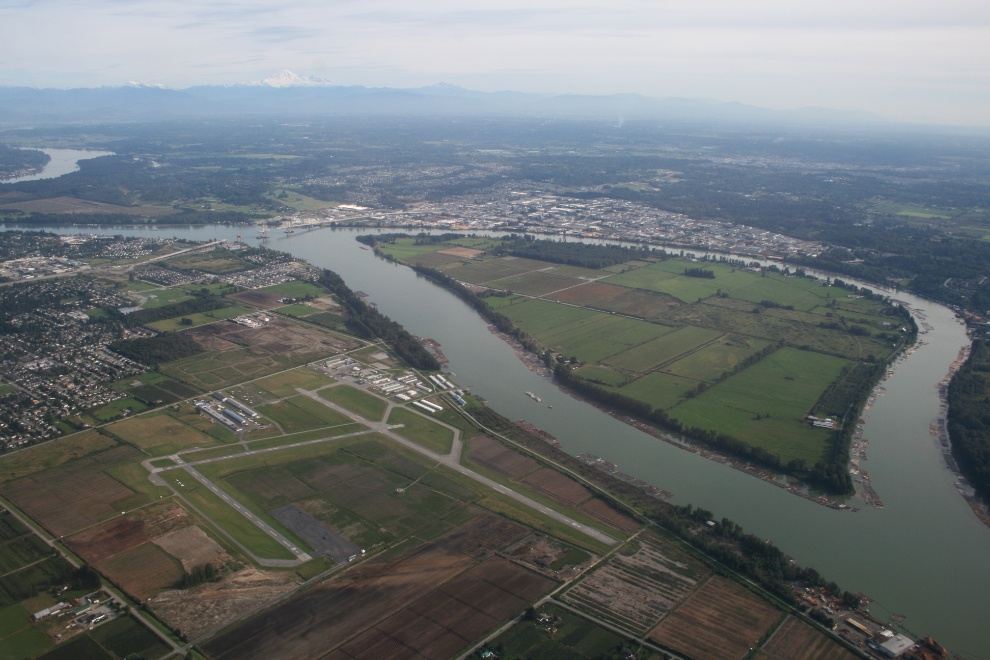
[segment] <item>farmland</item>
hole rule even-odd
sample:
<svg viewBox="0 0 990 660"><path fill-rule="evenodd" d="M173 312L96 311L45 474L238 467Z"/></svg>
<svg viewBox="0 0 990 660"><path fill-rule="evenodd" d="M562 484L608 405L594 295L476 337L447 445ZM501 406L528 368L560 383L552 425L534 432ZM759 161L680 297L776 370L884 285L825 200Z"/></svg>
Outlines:
<svg viewBox="0 0 990 660"><path fill-rule="evenodd" d="M469 260L444 264L442 271L453 278L489 288L479 294L493 312L508 318L525 335L522 342L537 353L547 352L569 365L574 375L561 378L590 398L655 421L657 410L678 430L683 425L694 439L726 438L718 447L803 474L819 461L842 463L843 458L832 451L840 429L813 428L804 421L850 360L875 365L905 345L904 320L888 303L845 287L771 267L762 269L731 262L680 259L654 254L598 270L517 258L476 255ZM427 245L418 245L416 254L425 255ZM587 380L598 388L587 387L577 379ZM434 244L439 251L449 244Z"/></svg>
<svg viewBox="0 0 990 660"><path fill-rule="evenodd" d="M775 658L787 658L791 660L855 660L856 656L818 631L793 617L789 617L779 628L756 656L756 660L771 660Z"/></svg>
<svg viewBox="0 0 990 660"><path fill-rule="evenodd" d="M782 614L738 584L717 576L710 579L679 608L664 620L650 633L649 638L667 648L697 660L741 660ZM713 629L718 629L720 633L717 637L707 633Z"/></svg>
<svg viewBox="0 0 990 660"><path fill-rule="evenodd" d="M552 626L557 632L552 636L547 634L548 624L540 624L534 621L520 621L486 646L491 649L502 648L505 657L511 660L527 658L572 658L576 660L596 660L615 650L626 641L623 637L590 622L568 610L553 604L548 604L537 608L540 615L554 618ZM635 658L650 658L653 654L641 654ZM631 644L625 648L634 648Z"/></svg>
<svg viewBox="0 0 990 660"><path fill-rule="evenodd" d="M207 352L161 365L158 370L165 375L205 391L230 386L244 380L258 378L295 367L357 347L357 343L309 326L305 327L285 320L277 319L259 328L248 328L232 323L214 323L187 330L183 334L197 342Z"/></svg>
<svg viewBox="0 0 990 660"><path fill-rule="evenodd" d="M275 659L323 654L344 647L331 658L383 658L389 645L396 657L419 658L422 650L429 657L447 657L490 629L550 587L552 582L499 559L479 560L526 531L521 527L492 516L482 516L462 525L436 540L418 545L392 561L373 559L363 564L362 570L341 581L325 583L272 609L248 625L225 634L207 643L206 650L216 660L267 658ZM375 626L352 642L356 631ZM450 580L466 569L471 570L456 579ZM405 630L416 631L411 637Z"/></svg>

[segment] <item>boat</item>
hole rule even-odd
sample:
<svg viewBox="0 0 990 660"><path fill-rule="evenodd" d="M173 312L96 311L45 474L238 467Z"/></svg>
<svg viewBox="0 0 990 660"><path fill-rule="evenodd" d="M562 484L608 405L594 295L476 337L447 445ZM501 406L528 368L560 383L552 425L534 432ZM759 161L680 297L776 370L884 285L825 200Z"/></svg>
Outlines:
<svg viewBox="0 0 990 660"><path fill-rule="evenodd" d="M525 394L530 397L534 400L538 402L541 402L541 400L538 396L531 392L527 391Z"/></svg>

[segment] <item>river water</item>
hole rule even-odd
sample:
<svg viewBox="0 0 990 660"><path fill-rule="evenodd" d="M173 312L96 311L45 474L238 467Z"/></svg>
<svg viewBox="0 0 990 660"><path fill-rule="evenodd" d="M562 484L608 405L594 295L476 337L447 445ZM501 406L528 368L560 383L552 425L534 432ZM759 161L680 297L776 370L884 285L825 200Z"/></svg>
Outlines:
<svg viewBox="0 0 990 660"><path fill-rule="evenodd" d="M932 329L918 337L923 344L883 384L887 391L866 414L864 437L869 440L868 459L862 463L886 508L878 511L854 497L847 501L860 512L830 510L730 468L657 440L560 391L551 381L528 370L508 344L489 332L486 323L460 299L404 267L379 259L353 239L369 229L320 229L272 239L268 245L338 272L352 289L364 291L383 313L403 324L411 333L439 341L457 383L486 398L492 408L512 419L525 419L557 437L568 454L590 452L618 465L621 470L673 493L672 502L703 507L772 542L803 565L811 566L846 590L863 592L875 600L869 607L872 616L884 622L895 613L906 617L901 627L914 636L930 635L954 652L973 658L990 658L990 529L980 522L957 491L956 478L943 461L937 439L929 434L929 424L939 415L938 384L967 340L963 326L947 308L902 292L894 296L924 313ZM213 226L205 227L148 229L108 228L99 233L233 240L240 231L253 242L254 229ZM98 230L88 227L50 228L59 233L90 233ZM524 395L530 390L544 399L541 405Z"/></svg>
<svg viewBox="0 0 990 660"><path fill-rule="evenodd" d="M14 183L18 182L54 178L79 170L78 161L115 154L112 152L89 150L63 149L44 148L38 150L47 154L52 158L39 173L0 181L0 183Z"/></svg>

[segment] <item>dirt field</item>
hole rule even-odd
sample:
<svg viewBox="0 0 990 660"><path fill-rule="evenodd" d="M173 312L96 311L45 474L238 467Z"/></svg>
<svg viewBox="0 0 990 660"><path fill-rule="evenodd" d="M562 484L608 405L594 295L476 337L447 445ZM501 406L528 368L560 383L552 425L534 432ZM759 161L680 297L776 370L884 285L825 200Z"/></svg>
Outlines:
<svg viewBox="0 0 990 660"><path fill-rule="evenodd" d="M57 536L68 535L80 529L106 520L119 513L120 509L110 506L114 502L133 495L133 491L102 472L113 465L140 457L139 452L131 447L120 447L73 464L72 468L64 468L7 483L2 488L2 492L26 513Z"/></svg>
<svg viewBox="0 0 990 660"><path fill-rule="evenodd" d="M66 544L77 554L92 563L97 563L118 553L179 528L190 524L190 518L182 507L169 502L152 505L140 510L129 516L111 521L82 531L64 540Z"/></svg>
<svg viewBox="0 0 990 660"><path fill-rule="evenodd" d="M229 621L267 603L297 586L297 577L291 573L268 573L252 568L247 568L231 575L216 583L208 583L186 590L164 591L151 601L155 614L193 639L206 634Z"/></svg>
<svg viewBox="0 0 990 660"><path fill-rule="evenodd" d="M837 643L795 618L789 617L775 633L757 656L758 660L856 660L856 656Z"/></svg>
<svg viewBox="0 0 990 660"><path fill-rule="evenodd" d="M584 305L590 304L622 294L630 291L630 289L624 287L594 282L593 282L562 291L548 297L554 300Z"/></svg>
<svg viewBox="0 0 990 660"><path fill-rule="evenodd" d="M564 600L611 624L637 635L643 635L696 587L699 579L707 574L707 570L699 564L692 565L684 561L685 557L669 546L643 537L638 550L630 555L616 554L606 564L566 592Z"/></svg>
<svg viewBox="0 0 990 660"><path fill-rule="evenodd" d="M481 254L484 254L484 251L463 247L454 247L437 251L438 253L452 255L467 258L473 258Z"/></svg>
<svg viewBox="0 0 990 660"><path fill-rule="evenodd" d="M295 660L315 660L344 643L358 630L371 626L424 596L467 568L483 555L522 533L525 528L494 516L481 516L433 542L420 545L393 561L370 560L337 581L324 584L305 592L297 598L280 605L241 627L227 632L205 645L205 649L215 660L279 660L286 657Z"/></svg>
<svg viewBox="0 0 990 660"><path fill-rule="evenodd" d="M57 197L53 198L13 203L0 206L0 210L7 209L15 209L30 213L119 213L155 217L172 214L175 210L167 207L141 206L132 207L115 205L70 197Z"/></svg>
<svg viewBox="0 0 990 660"><path fill-rule="evenodd" d="M638 290L631 290L614 297L597 301L594 306L605 310L647 318L654 318L678 308L683 304L671 296L664 294L654 293Z"/></svg>
<svg viewBox="0 0 990 660"><path fill-rule="evenodd" d="M622 513L606 502L598 499L592 499L580 507L581 512L617 530L630 533L635 531L641 527L640 523L634 519Z"/></svg>
<svg viewBox="0 0 990 660"><path fill-rule="evenodd" d="M387 658L394 660L444 660L451 657L550 588L555 583L499 558L491 558L450 582L442 588L345 645L335 657L359 660L380 660Z"/></svg>
<svg viewBox="0 0 990 660"><path fill-rule="evenodd" d="M495 440L486 436L480 436L471 440L469 458L474 461L492 470L513 478L529 474L540 467L539 463L533 459L512 450Z"/></svg>
<svg viewBox="0 0 990 660"><path fill-rule="evenodd" d="M592 493L587 489L568 477L555 470L547 468L539 471L527 477L522 483L547 496L568 506L577 506L591 497Z"/></svg>
<svg viewBox="0 0 990 660"><path fill-rule="evenodd" d="M151 541L173 557L179 560L186 572L191 572L194 568L206 565L217 560L224 552L220 545L207 536L198 526L191 525L167 533Z"/></svg>
<svg viewBox="0 0 990 660"><path fill-rule="evenodd" d="M273 320L264 327L253 329L228 322L218 322L187 330L185 335L213 354L186 359L161 366L161 372L206 390L222 388L242 380L247 376L257 378L356 347L356 344L309 327L304 327L281 320Z"/></svg>
<svg viewBox="0 0 990 660"><path fill-rule="evenodd" d="M125 591L143 601L163 589L170 587L183 577L183 572L179 562L153 543L146 543L128 549L104 561L96 564L97 568L108 576Z"/></svg>
<svg viewBox="0 0 990 660"><path fill-rule="evenodd" d="M773 623L780 617L781 613L739 585L716 575L692 596L675 612L664 620L652 631L649 638L677 652L682 653L696 660L737 660L743 658Z"/></svg>

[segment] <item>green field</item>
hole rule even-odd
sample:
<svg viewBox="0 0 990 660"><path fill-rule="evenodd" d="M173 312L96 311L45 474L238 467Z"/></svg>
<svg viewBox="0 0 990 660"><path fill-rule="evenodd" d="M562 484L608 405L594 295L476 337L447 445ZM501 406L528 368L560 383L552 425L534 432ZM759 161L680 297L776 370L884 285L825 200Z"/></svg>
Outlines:
<svg viewBox="0 0 990 660"><path fill-rule="evenodd" d="M500 289L507 290L529 295L541 296L553 292L583 284L584 280L539 271L535 271L488 282L488 286Z"/></svg>
<svg viewBox="0 0 990 660"><path fill-rule="evenodd" d="M258 406L256 411L277 423L285 433L294 433L350 423L350 419L312 399L302 395L298 395L276 403Z"/></svg>
<svg viewBox="0 0 990 660"><path fill-rule="evenodd" d="M608 387L607 389L648 403L654 407L659 407L665 410L675 405L686 396L688 392L697 387L699 382L694 380L661 372L654 372L638 379L622 387Z"/></svg>
<svg viewBox="0 0 990 660"><path fill-rule="evenodd" d="M687 326L607 359L606 363L621 369L638 372L645 372L716 339L722 334L717 330Z"/></svg>
<svg viewBox="0 0 990 660"><path fill-rule="evenodd" d="M404 428L392 429L395 433L410 440L423 447L439 454L447 454L451 451L454 434L451 430L439 425L419 414L404 408L398 407L393 409L388 419L388 424L403 424Z"/></svg>
<svg viewBox="0 0 990 660"><path fill-rule="evenodd" d="M531 658L591 660L607 657L608 653L617 651L625 641L621 636L600 627L567 609L549 603L536 609L539 614L558 617L551 626L557 629L552 638L545 629L550 625L526 620L520 621L490 643L484 646L488 649L502 649L498 657L507 660L517 660ZM633 652L639 649L638 645L630 644L626 646ZM652 657L648 655L630 657L635 659Z"/></svg>
<svg viewBox="0 0 990 660"><path fill-rule="evenodd" d="M484 261L473 261L462 265L454 264L440 268L450 277L476 284L482 284L524 274L529 269L515 267L506 262L499 260L486 260ZM505 288L500 286L497 288Z"/></svg>
<svg viewBox="0 0 990 660"><path fill-rule="evenodd" d="M734 369L749 356L769 345L767 341L739 336L726 335L716 343L695 352L666 366L664 370L672 374L698 380L712 382L723 374Z"/></svg>
<svg viewBox="0 0 990 660"><path fill-rule="evenodd" d="M293 396L297 394L296 387L306 390L314 390L337 382L331 378L308 368L299 368L254 382L254 385L263 389L279 397Z"/></svg>
<svg viewBox="0 0 990 660"><path fill-rule="evenodd" d="M554 349L568 357L575 356L582 362L591 363L603 361L610 356L627 351L633 348L664 336L674 331L673 327L650 323L646 323L609 314L597 314L536 334L537 338L545 345Z"/></svg>
<svg viewBox="0 0 990 660"><path fill-rule="evenodd" d="M275 308L274 311L282 314L286 314L295 317L302 317L311 315L321 311L307 305L299 304L293 304Z"/></svg>
<svg viewBox="0 0 990 660"><path fill-rule="evenodd" d="M320 287L314 284L300 280L293 280L284 283L258 289L259 291L280 294L286 297L299 298L303 298L308 295L315 297L327 296L327 291Z"/></svg>
<svg viewBox="0 0 990 660"><path fill-rule="evenodd" d="M179 317L157 321L147 325L161 331L176 331L185 329L232 318L250 313L251 311L237 306L232 306L206 312L193 314L183 317ZM189 324L183 324L182 318L187 318L192 322Z"/></svg>
<svg viewBox="0 0 990 660"><path fill-rule="evenodd" d="M574 372L583 378L598 382L605 385L617 387L630 381L632 377L607 368L596 366L585 366Z"/></svg>
<svg viewBox="0 0 990 660"><path fill-rule="evenodd" d="M319 393L321 397L338 405L370 421L380 421L388 406L387 402L375 396L346 385L340 385L323 390Z"/></svg>
<svg viewBox="0 0 990 660"><path fill-rule="evenodd" d="M670 415L686 425L712 429L729 434L778 454L786 462L792 459L803 459L811 466L828 450L833 431L808 428L802 421L807 412L839 374L848 361L839 358L784 347L753 366L670 410Z"/></svg>
<svg viewBox="0 0 990 660"><path fill-rule="evenodd" d="M511 319L518 325L530 333L535 335L568 323L591 317L599 314L591 310L559 304L541 300L528 300L525 302L500 308L499 312Z"/></svg>
<svg viewBox="0 0 990 660"><path fill-rule="evenodd" d="M148 299L140 305L142 309L147 309L185 301L193 298L188 292L177 289L157 289L143 292L140 294Z"/></svg>

